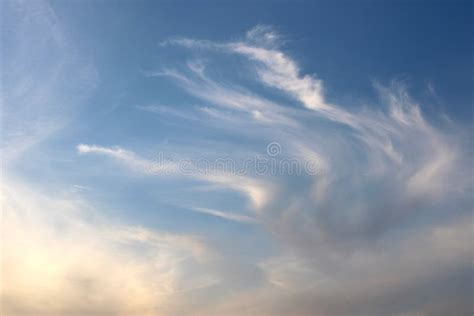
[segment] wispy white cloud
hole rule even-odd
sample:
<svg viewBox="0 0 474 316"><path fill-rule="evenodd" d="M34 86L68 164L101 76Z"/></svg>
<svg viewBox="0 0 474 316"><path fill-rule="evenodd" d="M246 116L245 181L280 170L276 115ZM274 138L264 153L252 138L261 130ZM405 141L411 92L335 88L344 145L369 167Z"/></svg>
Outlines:
<svg viewBox="0 0 474 316"><path fill-rule="evenodd" d="M229 315L241 304L256 306L254 313L263 315L294 314L315 314L315 309L324 315L339 314L344 315L360 308L356 315L380 314L384 305L373 302L371 308L363 309L360 297L338 309L328 298L345 296L344 286L350 288L350 279L359 275L366 276L354 282L363 287L371 275L381 282L361 291L368 297L374 297L378 291L385 302L398 298L400 308L392 313L410 312L410 307L422 314L429 314L439 297L434 295L422 302L415 302L400 293L425 293L430 289L419 284L424 282L437 286L441 279L455 273L457 267L462 266L463 272L472 275L467 266L469 236L467 226L461 225L470 209L468 192L472 192L472 182L464 172L470 169L466 149L467 140L458 130L430 122L423 114L422 107L409 95L407 86L400 82L393 82L388 85L375 84L375 89L379 94L379 105L348 111L344 105L335 104L325 98L323 81L314 75L304 74L295 60L281 50L281 36L271 27L259 26L249 31L243 40L224 43L217 43L192 39L181 39L168 43L211 53L243 56L249 61L246 65L250 75L257 73L256 80L266 86L277 89L303 105L303 109L282 105L283 101L274 101L263 93L227 82L225 86L210 79L205 67L191 68L187 73L174 76L186 91L217 106L243 111L252 115L254 120L279 117L265 121L271 129L265 129L248 123L240 126L242 119L237 116L225 128L237 127L240 133L250 130L262 141L279 141L287 157L311 158L318 167L318 174L308 178L300 177L297 185L291 178L280 177L272 179L273 189L266 193L266 202L259 210L261 221L295 258L287 269L284 263L271 264L270 283L295 290L295 297L281 293L252 294L248 301L227 302L233 307L222 312ZM452 254L442 245L451 238L451 232L438 239L438 231L459 231L455 238L462 248L458 254ZM300 280L319 279L336 279L324 284L329 287L326 292L316 284L314 290L298 291ZM321 256L336 257L339 268L326 266L320 272L312 263ZM385 252L379 253L379 243L397 236L403 231L404 235ZM416 279L423 268L431 261L442 262L439 267ZM396 281L396 274L391 269L401 271L408 278ZM440 308L450 308L451 291ZM257 303L270 296L276 298L267 305ZM418 258L415 253L418 248L429 249ZM459 302L466 308L466 291ZM291 308L304 301L304 309ZM390 266L389 270L379 269L380 266ZM364 263L353 262L355 256ZM369 267L361 274L363 264ZM425 262L412 267L415 261ZM347 279L337 279L339 273ZM281 311L271 306L281 306ZM298 295L308 298L299 300ZM313 298L318 304L310 303Z"/></svg>
<svg viewBox="0 0 474 316"><path fill-rule="evenodd" d="M256 223L257 221L255 218L241 214L224 211L217 210L206 208L198 207L194 207L196 208L192 208L193 211L218 217L228 220L237 222L246 223Z"/></svg>
<svg viewBox="0 0 474 316"><path fill-rule="evenodd" d="M231 189L244 194L251 200L256 210L260 209L267 203L269 196L269 190L271 190L271 184L262 179L258 179L247 175L243 175L215 170L201 170L191 165L187 165L185 169L179 162L167 161L156 162L151 160L147 160L139 157L133 152L117 147L110 148L93 145L81 144L77 146L78 153L89 153L102 154L117 159L133 170L144 174L153 175L171 175L189 178L215 184L225 188Z"/></svg>
<svg viewBox="0 0 474 316"><path fill-rule="evenodd" d="M91 190L91 188L90 187L76 184L75 185L74 183L73 188L81 190Z"/></svg>
<svg viewBox="0 0 474 316"><path fill-rule="evenodd" d="M286 115L287 109L276 103L250 92L246 89L234 85L230 86L217 82L208 77L205 73L205 65L201 63L188 63L187 66L189 72L185 75L175 70L169 70L153 73L152 76L168 76L173 78L185 88L190 93L223 109L236 111L235 115L234 122L253 120L258 123L274 123L282 125L294 126L297 122L288 115ZM247 113L247 116L238 115L242 113Z"/></svg>
<svg viewBox="0 0 474 316"><path fill-rule="evenodd" d="M191 165L186 171L174 160L157 161L125 144L120 147L79 144L76 149L80 155L101 155L117 161L134 173L150 176L169 176L186 183L195 181L216 192L203 192L209 196L228 190L242 194L255 214L227 212L215 207L188 206L190 210L235 222L253 224L271 239L274 253L269 257L242 262L244 255L230 256L201 236L160 231L137 225L127 225L105 217L81 197L47 195L6 178L2 187L2 265L3 273L2 310L10 314L45 314L192 315L386 315L463 313L469 309L472 290L472 196L471 162L462 133L433 123L423 115L423 107L410 97L407 87L398 81L388 85L375 84L375 89L379 94L378 105L355 111L326 99L323 79L304 73L295 60L281 49L283 37L271 27L261 25L250 30L242 40L222 43L181 38L164 42L162 46L179 45L200 53L223 54L227 58L242 58L253 84L247 86L232 76L216 79L215 72L207 71L214 65L195 59L181 68L144 73L148 77L170 77L188 93L207 103L203 106L179 109L159 105L137 106L139 110L188 121L196 126L209 125L233 135L225 149L253 155L257 146L264 148L271 141L279 142L283 151L274 159L293 158L314 162L317 173L296 175L240 174L210 170L203 172ZM209 149L196 144L194 156L210 157ZM277 97L254 86L255 81L280 93ZM12 95L22 95L32 83L24 81ZM186 144L175 147L188 147L197 139L196 135L188 134ZM234 235L221 241L228 249ZM57 83L45 90L53 91Z"/></svg>
<svg viewBox="0 0 474 316"><path fill-rule="evenodd" d="M285 91L299 100L306 108L314 110L326 110L330 108L324 99L322 81L314 78L308 75L304 76L300 76L298 67L293 61L280 51L251 46L242 43L238 43L231 46L234 51L262 63L264 67L258 69L259 78L263 82L268 85Z"/></svg>
<svg viewBox="0 0 474 316"><path fill-rule="evenodd" d="M260 79L263 83L283 91L297 99L307 108L315 111L322 117L347 126L354 131L350 137L356 137L362 142L361 146L367 146L369 151L367 159L371 160L371 172L382 171L394 164L397 169L404 163L407 170L411 169L412 176L405 178L405 183L411 192L426 192L435 188L442 176L448 174L459 154L455 146L448 145L441 135L424 120L419 107L410 97L402 84L393 83L391 87L376 85L382 100L387 106L387 114L368 111L357 113L351 113L336 105L328 103L323 96L323 82L309 75L302 75L295 61L274 46L258 44L257 37L261 37L263 44L266 36L278 38L277 33L270 27L259 26L249 32L248 40L242 42L218 43L188 39L175 40L171 43L191 48L201 48L235 52L261 63L255 66ZM241 87L224 87L208 78L201 67L190 67L198 78L180 75L175 77L187 79L179 81L188 92L212 102L218 106L227 106L248 112L254 120L285 129L277 134L267 133L264 137L270 140L275 139L284 140L284 144L297 152L321 152L323 146L311 144L317 133L328 133L316 127L305 126L295 118L301 117L296 110L282 106L276 103L248 93L243 94ZM407 166L411 163L405 159L405 151L413 149L413 142L419 142L426 160L415 171ZM318 154L317 162L322 170L328 170L328 162L333 159L333 154L328 153ZM215 113L214 109L207 112Z"/></svg>
<svg viewBox="0 0 474 316"><path fill-rule="evenodd" d="M62 24L47 1L36 1L32 3L7 1L2 4L2 8L5 12L2 24L5 30L3 42L9 45L2 45L2 87L0 94L2 125L1 145L2 153L2 162L7 163L13 163L29 150L43 141L51 135L65 127L72 116L99 84L99 75L93 63L82 56L72 41L65 36Z"/></svg>
<svg viewBox="0 0 474 316"><path fill-rule="evenodd" d="M283 36L272 27L268 25L261 24L252 28L246 32L246 40L254 45L258 46L271 47L277 47L282 45L283 40Z"/></svg>
<svg viewBox="0 0 474 316"><path fill-rule="evenodd" d="M170 161L166 161L156 162L148 160L143 159L135 155L135 153L118 147L104 147L93 145L81 144L77 146L78 153L85 154L91 153L102 154L114 158L127 164L127 166L141 173L148 174L153 174L157 175L164 174L174 174L178 171L178 166L174 163Z"/></svg>

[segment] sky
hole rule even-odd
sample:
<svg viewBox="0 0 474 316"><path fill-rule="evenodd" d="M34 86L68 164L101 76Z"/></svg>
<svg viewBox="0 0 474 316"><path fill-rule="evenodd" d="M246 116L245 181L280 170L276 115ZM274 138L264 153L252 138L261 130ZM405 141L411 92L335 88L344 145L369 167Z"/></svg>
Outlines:
<svg viewBox="0 0 474 316"><path fill-rule="evenodd" d="M473 246L473 94L473 3L468 1L192 1L1 1L0 79L1 217L1 315L77 315L164 316L182 315L271 316L377 316L472 315L474 287Z"/></svg>

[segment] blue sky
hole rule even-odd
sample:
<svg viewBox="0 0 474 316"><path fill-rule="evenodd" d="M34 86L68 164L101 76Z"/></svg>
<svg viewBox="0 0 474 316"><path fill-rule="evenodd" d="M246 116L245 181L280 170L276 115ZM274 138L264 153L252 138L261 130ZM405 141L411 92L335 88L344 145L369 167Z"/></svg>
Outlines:
<svg viewBox="0 0 474 316"><path fill-rule="evenodd" d="M1 79L2 225L2 312L8 315L425 315L471 315L473 287L472 250L472 2L453 1L388 1L242 2L54 1L2 1Z"/></svg>

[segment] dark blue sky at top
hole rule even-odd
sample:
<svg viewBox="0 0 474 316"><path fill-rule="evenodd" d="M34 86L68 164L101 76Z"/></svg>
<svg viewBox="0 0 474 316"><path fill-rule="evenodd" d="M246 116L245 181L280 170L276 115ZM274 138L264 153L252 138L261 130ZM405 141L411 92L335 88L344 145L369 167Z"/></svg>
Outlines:
<svg viewBox="0 0 474 316"><path fill-rule="evenodd" d="M284 49L299 62L303 73L314 74L324 80L328 99L351 107L354 99L364 103L373 96L372 81L379 81L385 85L392 79L405 81L413 95L428 104L432 103L457 120L468 122L471 118L473 77L472 72L472 20L473 6L471 1L299 1L292 2L274 1L241 2L223 1L124 1L118 2L80 1L53 3L58 14L69 29L70 35L82 45L82 52L89 52L101 67L100 71L103 81L103 93L115 94L141 85L139 69L146 69L165 55L160 55L159 42L176 36L223 41L241 38L247 30L258 24L272 25L285 36L286 43ZM428 96L427 89L428 82L434 87L438 95L435 101Z"/></svg>

